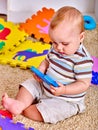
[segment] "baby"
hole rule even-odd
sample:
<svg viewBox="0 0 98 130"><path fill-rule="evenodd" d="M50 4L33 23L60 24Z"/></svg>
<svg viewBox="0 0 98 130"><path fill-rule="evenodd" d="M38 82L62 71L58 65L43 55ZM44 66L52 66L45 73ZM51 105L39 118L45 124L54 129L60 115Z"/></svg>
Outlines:
<svg viewBox="0 0 98 130"><path fill-rule="evenodd" d="M6 109L15 115L20 114L22 114L27 117L31 119L36 121L40 121L50 123L56 123L59 121L63 120L79 113L83 113L85 109L85 105L84 101L86 93L90 85L92 74L92 67L93 63L91 58L88 52L84 46L83 44L84 36L84 22L83 17L80 11L73 7L67 6L65 6L61 8L56 12L51 20L49 28L49 35L51 39L52 45L46 57L41 63L38 68L41 72L48 75L54 79L59 85L59 87L55 87L44 82L34 74L32 78L27 80L20 84L19 92L18 93L15 99L9 98L7 94L4 94L2 99L2 103L5 109Z"/></svg>

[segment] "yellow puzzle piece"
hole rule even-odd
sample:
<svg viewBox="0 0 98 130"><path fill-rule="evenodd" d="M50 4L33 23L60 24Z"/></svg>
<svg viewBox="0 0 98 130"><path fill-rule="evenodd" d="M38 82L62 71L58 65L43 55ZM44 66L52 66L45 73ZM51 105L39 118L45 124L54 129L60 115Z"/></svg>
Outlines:
<svg viewBox="0 0 98 130"><path fill-rule="evenodd" d="M25 41L18 46L15 50L8 53L7 51L5 54L0 55L0 63L5 64L9 64L14 67L19 66L24 69L29 68L32 66L38 67L38 66L45 57L48 52L48 51L50 48L50 44L44 43L44 44L41 42L33 42L30 40L26 40L28 41Z"/></svg>
<svg viewBox="0 0 98 130"><path fill-rule="evenodd" d="M28 35L26 32L22 31L19 30L19 25L15 25L15 24L11 22L7 22L3 20L5 19L0 18L0 53L5 53L6 51L10 51L14 50L16 46L17 46L22 42L23 42Z"/></svg>

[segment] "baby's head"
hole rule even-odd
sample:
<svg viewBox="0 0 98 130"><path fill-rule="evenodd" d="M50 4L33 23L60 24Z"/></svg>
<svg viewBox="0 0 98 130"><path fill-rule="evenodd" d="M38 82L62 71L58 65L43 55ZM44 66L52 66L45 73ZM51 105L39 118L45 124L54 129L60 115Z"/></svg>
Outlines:
<svg viewBox="0 0 98 130"><path fill-rule="evenodd" d="M54 15L51 21L50 26L51 29L55 29L58 25L64 21L69 23L72 25L70 26L75 26L75 24L78 28L79 30L80 28L80 32L83 32L84 30L84 22L83 17L80 11L73 7L67 6L63 6L65 7L60 8Z"/></svg>
<svg viewBox="0 0 98 130"><path fill-rule="evenodd" d="M51 21L49 29L49 35L52 41L54 49L58 52L62 54L69 55L74 54L76 52L84 38L84 22L83 17L80 11L73 7L66 6L61 8L60 8L54 15Z"/></svg>

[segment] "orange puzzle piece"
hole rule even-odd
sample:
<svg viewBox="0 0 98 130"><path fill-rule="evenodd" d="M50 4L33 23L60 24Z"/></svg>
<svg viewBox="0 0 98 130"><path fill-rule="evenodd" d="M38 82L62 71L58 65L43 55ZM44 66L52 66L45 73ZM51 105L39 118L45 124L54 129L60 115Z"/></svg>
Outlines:
<svg viewBox="0 0 98 130"><path fill-rule="evenodd" d="M38 11L37 14L32 15L31 20L30 18L26 20L26 21L25 23L21 23L20 25L20 29L26 31L26 33L28 33L29 35L33 35L32 34L36 37L35 38L39 39L43 39L44 42L48 42L49 44L50 40L50 39L48 35L48 29L50 22L51 19L55 11L53 11L55 10L51 8L49 9L48 9L44 7L43 9L42 7L42 11Z"/></svg>

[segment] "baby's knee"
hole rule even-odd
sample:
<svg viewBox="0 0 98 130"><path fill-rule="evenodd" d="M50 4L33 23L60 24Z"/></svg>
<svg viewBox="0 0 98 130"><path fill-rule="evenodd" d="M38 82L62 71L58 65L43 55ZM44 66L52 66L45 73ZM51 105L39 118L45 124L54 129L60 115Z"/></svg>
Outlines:
<svg viewBox="0 0 98 130"><path fill-rule="evenodd" d="M43 122L44 121L42 115L41 114L36 107L36 105L32 105L30 106L23 111L22 114L23 115L28 118L32 120L37 121Z"/></svg>

